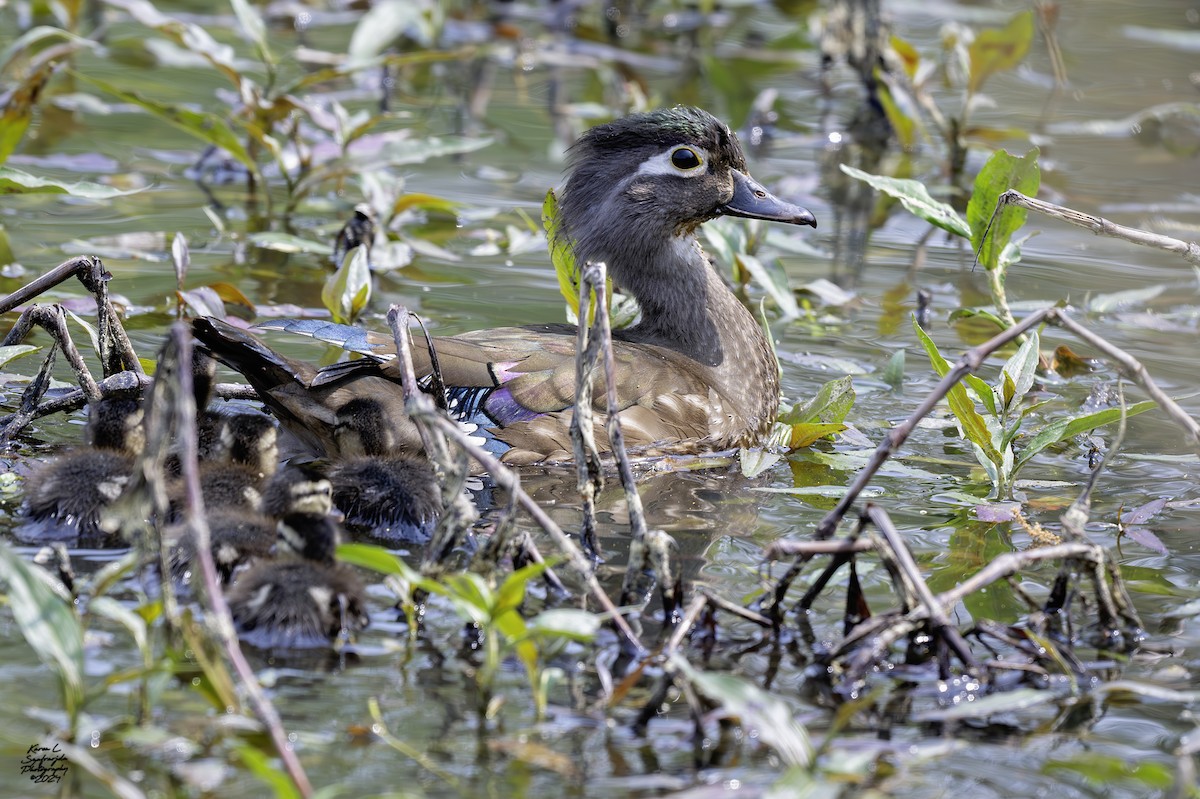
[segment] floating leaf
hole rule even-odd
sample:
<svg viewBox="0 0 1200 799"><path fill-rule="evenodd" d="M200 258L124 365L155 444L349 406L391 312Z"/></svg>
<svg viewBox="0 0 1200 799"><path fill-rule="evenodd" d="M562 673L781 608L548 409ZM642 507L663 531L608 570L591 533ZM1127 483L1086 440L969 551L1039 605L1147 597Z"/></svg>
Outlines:
<svg viewBox="0 0 1200 799"><path fill-rule="evenodd" d="M989 77L997 72L1014 68L1027 54L1033 39L1034 27L1033 11L1025 11L1018 14L1003 28L992 28L981 30L969 47L969 69L968 92L973 94L978 92Z"/></svg>
<svg viewBox="0 0 1200 799"><path fill-rule="evenodd" d="M257 315L256 308L253 302L247 298L239 288L227 282L217 282L204 287L212 290L226 305L231 304L242 306L250 317Z"/></svg>
<svg viewBox="0 0 1200 799"><path fill-rule="evenodd" d="M829 437L846 429L846 425L838 423L827 424L821 423L802 423L791 426L791 436L788 442L789 448L796 449L808 447L820 439Z"/></svg>
<svg viewBox="0 0 1200 799"><path fill-rule="evenodd" d="M1157 553L1165 556L1170 554L1168 549L1154 533L1145 527L1133 526L1124 529L1124 534L1132 540L1145 547Z"/></svg>
<svg viewBox="0 0 1200 799"><path fill-rule="evenodd" d="M1006 191L1014 189L1028 196L1035 196L1040 185L1040 172L1037 162L1039 150L1034 148L1020 158L1001 150L996 151L985 164L977 176L967 210L971 242L980 263L985 269L992 270L1000 266L1002 254L1016 232L1026 221L1027 209L1013 204L1007 204L997 212L998 198Z"/></svg>
<svg viewBox="0 0 1200 799"><path fill-rule="evenodd" d="M951 206L932 198L923 184L918 181L910 179L900 179L870 174L844 164L840 164L841 170L848 175L865 182L872 187L897 199L913 214L948 232L967 238L971 238L971 229Z"/></svg>
<svg viewBox="0 0 1200 799"><path fill-rule="evenodd" d="M1059 345L1055 350L1051 362L1051 368L1061 376L1068 378L1091 372L1093 368L1091 361L1076 354L1066 345Z"/></svg>
<svg viewBox="0 0 1200 799"><path fill-rule="evenodd" d="M177 295L180 301L186 304L192 317L204 316L209 316L225 320L227 313L223 301L220 296L212 287L204 286L198 288L182 291L177 291Z"/></svg>
<svg viewBox="0 0 1200 799"><path fill-rule="evenodd" d="M815 754L807 731L803 725L795 719L792 709L780 698L759 688L746 680L726 674L703 672L694 668L677 653L670 658L670 665L689 681L698 691L719 704L727 716L736 718L750 734L756 733L759 740L775 751L783 763L789 766L809 766L813 761Z"/></svg>
<svg viewBox="0 0 1200 799"><path fill-rule="evenodd" d="M366 247L360 245L349 251L337 271L327 279L322 290L322 301L331 313L335 322L342 324L351 324L368 303L371 293L371 275Z"/></svg>
<svg viewBox="0 0 1200 799"><path fill-rule="evenodd" d="M971 719L983 719L996 714L1011 714L1060 701L1062 696L1052 690L1028 688L998 693L971 701L963 701L951 707L919 713L914 718L918 721L957 721Z"/></svg>
<svg viewBox="0 0 1200 799"><path fill-rule="evenodd" d="M1121 521L1124 524L1143 524L1162 511L1168 503L1168 499L1164 498L1159 498L1143 505L1131 511L1122 514Z"/></svg>
<svg viewBox="0 0 1200 799"><path fill-rule="evenodd" d="M845 376L825 383L811 399L795 406L792 410L780 416L780 421L791 425L816 422L829 423L839 423L844 421L856 398L852 378Z"/></svg>
<svg viewBox="0 0 1200 799"><path fill-rule="evenodd" d="M330 244L315 241L290 234L278 232L260 232L251 234L247 238L250 243L257 247L283 253L328 253Z"/></svg>
<svg viewBox="0 0 1200 799"><path fill-rule="evenodd" d="M75 197L92 200L102 200L139 193L142 189L123 190L108 186L87 181L67 182L34 176L22 171L0 165L0 194L64 194Z"/></svg>
<svg viewBox="0 0 1200 799"><path fill-rule="evenodd" d="M40 348L36 346L23 344L11 345L0 346L0 367L4 366L13 360L38 351Z"/></svg>

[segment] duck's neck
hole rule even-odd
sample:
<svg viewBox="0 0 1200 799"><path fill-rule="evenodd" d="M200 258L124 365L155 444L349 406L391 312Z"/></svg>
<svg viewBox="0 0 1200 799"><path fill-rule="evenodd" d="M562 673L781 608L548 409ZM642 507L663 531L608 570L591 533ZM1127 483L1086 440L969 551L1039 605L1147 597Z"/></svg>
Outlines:
<svg viewBox="0 0 1200 799"><path fill-rule="evenodd" d="M703 367L707 381L746 417L753 432L761 432L773 421L778 405L779 386L777 365L772 350L757 320L732 293L712 267L693 235L678 235L632 259L610 263L611 273L619 286L635 296L642 310L641 320L620 338L661 346L683 354Z"/></svg>

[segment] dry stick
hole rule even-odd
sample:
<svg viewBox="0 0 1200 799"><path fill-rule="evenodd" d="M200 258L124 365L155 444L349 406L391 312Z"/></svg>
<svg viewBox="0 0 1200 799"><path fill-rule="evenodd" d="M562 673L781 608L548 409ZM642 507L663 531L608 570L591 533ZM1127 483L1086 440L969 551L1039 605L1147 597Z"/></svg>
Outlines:
<svg viewBox="0 0 1200 799"><path fill-rule="evenodd" d="M894 555L896 564L905 576L905 581L922 606L926 608L932 623L945 642L969 671L973 671L978 667L968 645L949 618L947 608L938 602L925 582L910 550L885 510L873 503L867 503L865 513Z"/></svg>
<svg viewBox="0 0 1200 799"><path fill-rule="evenodd" d="M998 198L997 209L1009 204L1026 208L1089 230L1098 235L1104 235L1178 254L1191 264L1200 265L1200 244L1190 242L1117 224L1103 218L1094 216L1069 208L1029 197L1015 190L1008 190Z"/></svg>
<svg viewBox="0 0 1200 799"><path fill-rule="evenodd" d="M773 543L766 548L763 556L765 560L777 560L800 555L825 555L848 554L867 552L874 549L875 545L867 540L831 540L827 541L782 541Z"/></svg>
<svg viewBox="0 0 1200 799"><path fill-rule="evenodd" d="M1189 437L1192 448L1200 453L1200 425L1190 416L1155 383L1142 364L1133 356L1092 332L1056 308L1054 313L1046 320L1067 330L1117 363L1120 371L1144 389L1147 393L1171 419L1185 431Z"/></svg>
<svg viewBox="0 0 1200 799"><path fill-rule="evenodd" d="M453 421L438 413L430 398L419 392L415 392L406 398L406 405L410 416L431 422L448 439L453 442L488 471L497 484L517 497L518 502L544 531L548 533L587 585L589 590L612 620L617 629L639 653L645 650L618 609L604 591L594 574L589 561L564 532L528 494L521 489L518 476L490 453L473 443L468 435ZM415 373L405 337L401 336L397 356L403 379L407 384L415 387ZM396 305L387 314L391 325L401 311Z"/></svg>
<svg viewBox="0 0 1200 799"><path fill-rule="evenodd" d="M586 279L581 281L577 311L578 325L577 329L575 403L569 426L575 460L577 487L582 503L580 539L586 553L595 561L602 560L597 537L597 524L594 498L604 485L603 468L595 438L593 398L596 362L602 346L603 335L593 335L594 328L585 323L594 295L591 284Z"/></svg>
<svg viewBox="0 0 1200 799"><path fill-rule="evenodd" d="M97 310L97 329L103 373L106 377L124 370L131 370L138 374L145 374L130 340L109 297L107 284L113 277L104 268L100 258L92 256L79 266L76 275L81 283L95 298Z"/></svg>
<svg viewBox="0 0 1200 799"><path fill-rule="evenodd" d="M819 523L815 534L818 539L829 539L834 533L838 525L858 497L893 452L899 448L915 428L918 422L930 413L937 404L963 376L978 369L989 355L1038 324L1056 316L1056 309L1045 309L1031 314L1014 327L1001 332L983 344L966 351L954 366L907 419L890 430L875 451L867 465L861 470L853 483L836 505Z"/></svg>
<svg viewBox="0 0 1200 799"><path fill-rule="evenodd" d="M771 628L775 625L769 618L730 601L722 598L706 588L700 588L698 593L705 597L712 606L767 629Z"/></svg>
<svg viewBox="0 0 1200 799"><path fill-rule="evenodd" d="M65 311L62 306L55 304L50 306L34 305L25 310L3 341L2 346L18 343L26 337L35 324L44 328L51 336L62 351L75 374L88 402L94 402L102 397L96 382L84 362L67 329Z"/></svg>
<svg viewBox="0 0 1200 799"><path fill-rule="evenodd" d="M91 265L91 256L79 256L66 261L0 300L0 314L6 313L75 275L83 268Z"/></svg>
<svg viewBox="0 0 1200 799"><path fill-rule="evenodd" d="M192 387L192 370L180 367L179 372L179 393L175 399L181 475L185 487L188 511L186 523L189 533L195 537L196 551L209 608L208 619L240 679L257 716L266 727L274 745L293 783L304 798L313 795L313 788L289 741L278 713L263 691L241 650L233 626L231 614L222 592L211 550L210 530L204 512L204 504L199 479L198 451L194 433L197 423ZM184 325L177 323L172 327L171 338L176 347L180 364L192 364L192 341Z"/></svg>
<svg viewBox="0 0 1200 799"><path fill-rule="evenodd" d="M624 488L632 534L636 536L645 536L647 529L643 508L623 442L623 435L620 424L617 385L606 289L606 266L602 263L588 263L582 273L582 282L590 283L596 299L596 321L604 349L604 360L607 408L605 425L609 436L610 450L617 463L619 475Z"/></svg>
<svg viewBox="0 0 1200 799"><path fill-rule="evenodd" d="M50 385L51 375L57 352L56 348L49 348L46 353L42 365L23 392L18 411L6 418L6 422L0 429L0 447L7 445L14 435L31 422L35 415L38 404Z"/></svg>
<svg viewBox="0 0 1200 799"><path fill-rule="evenodd" d="M142 393L152 385L152 378L142 373L127 370L105 378L97 383L102 398ZM33 413L31 419L41 418L55 413L73 411L83 407L88 401L82 389L76 388L54 398L42 402ZM246 384L222 383L214 386L213 391L214 395L222 399L260 400L259 396L252 387ZM0 418L0 429L9 424L16 418L16 413Z"/></svg>

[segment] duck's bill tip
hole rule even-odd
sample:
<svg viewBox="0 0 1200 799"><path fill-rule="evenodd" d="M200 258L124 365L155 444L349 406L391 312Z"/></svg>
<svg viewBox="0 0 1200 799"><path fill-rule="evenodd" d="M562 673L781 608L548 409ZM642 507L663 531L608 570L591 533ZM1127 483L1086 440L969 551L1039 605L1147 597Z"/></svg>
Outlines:
<svg viewBox="0 0 1200 799"><path fill-rule="evenodd" d="M788 224L817 226L816 218L809 210L781 199L768 192L764 187L748 175L739 171L733 170L734 193L730 200L717 210L724 215L783 222Z"/></svg>

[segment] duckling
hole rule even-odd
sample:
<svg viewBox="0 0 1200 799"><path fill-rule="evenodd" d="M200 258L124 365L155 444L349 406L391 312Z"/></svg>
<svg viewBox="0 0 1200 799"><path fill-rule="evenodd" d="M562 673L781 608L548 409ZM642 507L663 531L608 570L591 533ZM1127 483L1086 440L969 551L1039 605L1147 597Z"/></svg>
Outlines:
<svg viewBox="0 0 1200 799"><path fill-rule="evenodd" d="M431 464L424 458L398 451L394 434L382 405L374 399L356 398L337 409L334 436L340 453L346 456L328 471L333 490L333 503L344 513L347 525L366 528L379 537L391 540L419 542L428 540L441 510L441 496Z"/></svg>
<svg viewBox="0 0 1200 799"><path fill-rule="evenodd" d="M22 510L25 520L16 530L17 538L30 543L106 536L100 528L100 512L120 495L132 473L134 460L144 447L143 412L140 402L134 399L110 397L95 402L89 408L86 430L88 445L76 447L35 470L26 481L26 495Z"/></svg>
<svg viewBox="0 0 1200 799"><path fill-rule="evenodd" d="M275 523L268 517L253 511L234 508L209 512L207 516L213 560L222 585L230 584L238 570L260 559L270 556L276 540ZM195 563L196 550L194 537L184 532L172 547L169 559L172 576L182 583L188 583L193 572L198 568Z"/></svg>
<svg viewBox="0 0 1200 799"><path fill-rule="evenodd" d="M261 500L260 488L264 478L273 474L277 466L277 431L271 418L259 413L240 413L221 416L213 450L213 460L201 464L200 483L206 508L225 509L235 508L258 511ZM171 518L177 520L185 499L182 482L176 480L169 490L171 501Z"/></svg>
<svg viewBox="0 0 1200 799"><path fill-rule="evenodd" d="M240 508L206 508L213 559L223 584L227 585L232 582L237 571L271 554L277 538L277 526L275 520L288 514L306 514L327 515L332 511L331 488L328 480L309 467L290 466L273 474L262 486L262 513ZM184 531L171 550L170 560L173 577L186 583L194 569L195 545L191 536Z"/></svg>
<svg viewBox="0 0 1200 799"><path fill-rule="evenodd" d="M339 538L339 528L334 519L326 515L300 513L285 515L277 524L279 557L271 561L262 561L241 575L226 596L238 632L244 641L264 649L295 649L327 646L345 632L356 633L369 624L362 584L351 569L334 561L334 551Z"/></svg>
<svg viewBox="0 0 1200 799"><path fill-rule="evenodd" d="M290 464L273 474L263 485L261 509L264 514L276 518L282 517L288 513L308 513L320 515L328 515L333 512L332 489L331 483L319 469L310 464Z"/></svg>

